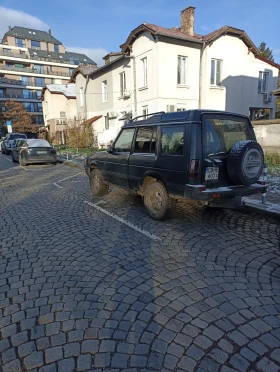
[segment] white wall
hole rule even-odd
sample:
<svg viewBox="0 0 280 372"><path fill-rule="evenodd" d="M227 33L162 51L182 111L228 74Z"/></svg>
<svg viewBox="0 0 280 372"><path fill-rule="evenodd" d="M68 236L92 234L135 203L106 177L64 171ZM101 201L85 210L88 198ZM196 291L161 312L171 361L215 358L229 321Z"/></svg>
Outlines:
<svg viewBox="0 0 280 372"><path fill-rule="evenodd" d="M202 108L217 108L240 113L248 115L250 107L275 109L276 101L274 97L271 103L264 103L263 94L258 94L258 81L259 71L269 71L268 92L276 88L277 82L278 70L270 65L255 58L252 52L248 53L248 48L241 39L237 37L227 36L222 36L214 42L211 46L207 46L203 54L202 77ZM222 60L222 69L221 73L222 79L222 87L211 87L210 83L211 71L211 58ZM221 106L225 102L224 108Z"/></svg>

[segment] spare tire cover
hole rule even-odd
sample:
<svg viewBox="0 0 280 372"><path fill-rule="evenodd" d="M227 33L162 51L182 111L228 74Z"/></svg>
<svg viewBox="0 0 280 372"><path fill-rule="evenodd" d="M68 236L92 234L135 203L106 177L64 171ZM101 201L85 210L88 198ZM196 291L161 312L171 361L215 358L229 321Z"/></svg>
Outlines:
<svg viewBox="0 0 280 372"><path fill-rule="evenodd" d="M256 182L260 177L262 173L264 161L264 157L262 148L256 141L250 140L245 140L237 143L233 146L229 152L227 162L227 169L228 175L231 181L236 184L250 185Z"/></svg>

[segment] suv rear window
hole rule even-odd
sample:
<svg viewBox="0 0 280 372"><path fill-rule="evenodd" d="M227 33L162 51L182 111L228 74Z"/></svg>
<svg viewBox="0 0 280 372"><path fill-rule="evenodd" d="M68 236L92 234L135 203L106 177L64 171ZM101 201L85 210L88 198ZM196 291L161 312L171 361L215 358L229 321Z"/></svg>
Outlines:
<svg viewBox="0 0 280 372"><path fill-rule="evenodd" d="M13 139L22 138L26 138L26 135L24 134L11 134L10 137L11 141Z"/></svg>
<svg viewBox="0 0 280 372"><path fill-rule="evenodd" d="M209 117L205 116L204 119L204 127L205 133L206 143L205 147L207 155L221 153L227 153L237 142L250 139L249 123L247 119L239 118L231 118Z"/></svg>

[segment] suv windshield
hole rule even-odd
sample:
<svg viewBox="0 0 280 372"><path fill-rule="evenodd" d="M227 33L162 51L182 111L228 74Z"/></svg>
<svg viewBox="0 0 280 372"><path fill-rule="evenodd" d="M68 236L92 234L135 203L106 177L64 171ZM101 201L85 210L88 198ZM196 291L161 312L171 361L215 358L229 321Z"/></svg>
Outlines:
<svg viewBox="0 0 280 372"><path fill-rule="evenodd" d="M227 153L237 142L250 139L249 123L247 119L243 118L227 118L206 116L204 119L205 126L206 146L205 145L207 155L215 154L220 153Z"/></svg>

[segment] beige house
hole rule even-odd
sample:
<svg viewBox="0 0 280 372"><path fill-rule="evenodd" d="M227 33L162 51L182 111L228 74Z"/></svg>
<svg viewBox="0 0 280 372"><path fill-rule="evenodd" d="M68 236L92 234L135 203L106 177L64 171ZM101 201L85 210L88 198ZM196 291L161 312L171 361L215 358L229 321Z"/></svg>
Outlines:
<svg viewBox="0 0 280 372"><path fill-rule="evenodd" d="M66 130L67 124L71 124L72 122L76 122L77 115L76 94L75 84L61 85L63 84L48 84L43 88L42 92L41 97L43 108L45 125L49 133L49 135L52 139L58 132L59 142L64 144L64 131Z"/></svg>
<svg viewBox="0 0 280 372"><path fill-rule="evenodd" d="M108 145L115 137L124 123L122 119L162 111L177 111L200 108L232 111L254 117L257 110L266 109L274 116L277 101L271 92L276 89L279 66L258 56L259 51L245 31L226 26L205 36L194 33L194 6L181 11L181 27L167 28L145 23L131 31L125 43L121 45L121 52L111 53L105 56L105 65L86 75L75 69L70 81L76 84L77 102L77 116L83 121L92 117L101 116L93 124L97 143Z"/></svg>

